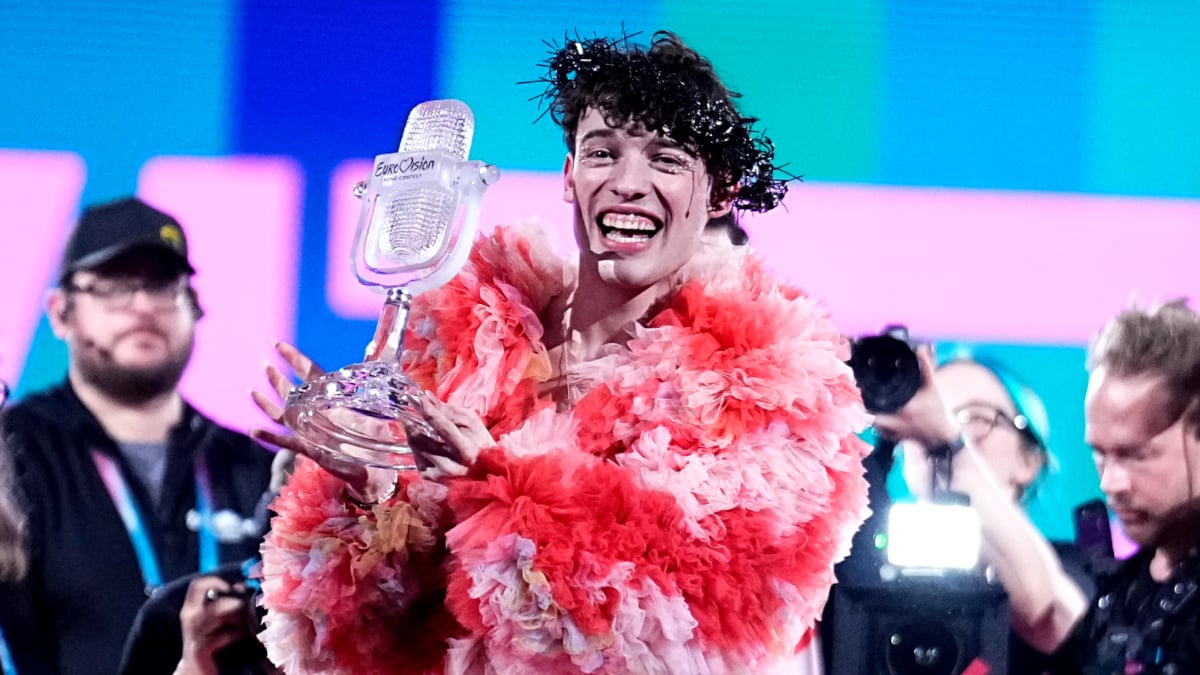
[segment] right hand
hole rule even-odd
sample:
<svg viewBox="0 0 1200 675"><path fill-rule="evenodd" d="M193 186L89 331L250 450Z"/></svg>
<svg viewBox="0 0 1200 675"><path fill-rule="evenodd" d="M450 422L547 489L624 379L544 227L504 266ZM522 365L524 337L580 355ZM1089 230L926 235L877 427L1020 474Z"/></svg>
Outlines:
<svg viewBox="0 0 1200 675"><path fill-rule="evenodd" d="M921 450L951 441L959 434L959 427L948 411L932 377L935 368L930 347L922 346L916 351L922 374L922 385L913 398L895 413L875 415L874 426L881 435L897 441L917 441Z"/></svg>
<svg viewBox="0 0 1200 675"><path fill-rule="evenodd" d="M174 675L218 675L218 670L215 659L216 653L236 641L253 635L246 619L250 599L241 585L232 586L217 576L201 576L194 579L189 585L180 615L183 650Z"/></svg>
<svg viewBox="0 0 1200 675"><path fill-rule="evenodd" d="M356 462L336 457L290 433L261 428L253 428L249 435L260 441L310 458L325 470L344 481L349 492L360 501L370 502L393 485L395 471L369 468ZM250 393L256 405L269 419L282 427L284 409L282 403L296 384L272 363L265 367L266 376L274 396L255 390ZM326 372L310 358L293 345L281 341L276 346L277 352L302 382L308 382L321 376Z"/></svg>

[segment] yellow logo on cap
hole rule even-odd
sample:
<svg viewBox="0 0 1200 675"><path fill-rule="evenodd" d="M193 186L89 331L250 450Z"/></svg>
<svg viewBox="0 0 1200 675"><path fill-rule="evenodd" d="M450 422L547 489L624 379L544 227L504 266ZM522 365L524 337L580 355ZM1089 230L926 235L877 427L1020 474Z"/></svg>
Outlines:
<svg viewBox="0 0 1200 675"><path fill-rule="evenodd" d="M173 224L165 224L160 227L160 239L176 250L182 251L183 245L183 234L179 227Z"/></svg>

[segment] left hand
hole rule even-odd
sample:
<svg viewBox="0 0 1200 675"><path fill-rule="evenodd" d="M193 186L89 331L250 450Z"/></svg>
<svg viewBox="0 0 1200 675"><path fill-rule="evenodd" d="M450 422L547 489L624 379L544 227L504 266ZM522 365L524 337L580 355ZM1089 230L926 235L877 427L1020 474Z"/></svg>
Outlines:
<svg viewBox="0 0 1200 675"><path fill-rule="evenodd" d="M434 480L467 474L483 449L495 446L496 442L479 415L470 409L441 402L427 392L423 399L423 411L429 423L442 437L445 443L437 443L427 438L413 436L409 441L414 457L423 477Z"/></svg>

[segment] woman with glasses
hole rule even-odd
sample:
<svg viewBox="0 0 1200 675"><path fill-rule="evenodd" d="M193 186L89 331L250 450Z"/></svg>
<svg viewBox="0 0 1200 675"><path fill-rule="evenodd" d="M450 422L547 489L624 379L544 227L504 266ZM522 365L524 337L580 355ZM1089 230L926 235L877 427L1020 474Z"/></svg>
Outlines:
<svg viewBox="0 0 1200 675"><path fill-rule="evenodd" d="M1047 446L1050 430L1048 418L1040 397L1001 364L983 357L961 354L940 364L931 376L947 412L987 474L986 480L1017 507L1023 509L1040 482L1052 468L1053 458ZM1089 597L1094 584L1085 555L1072 543L1047 541L1048 549L1078 587L1062 591L1072 595L1081 591ZM908 487L918 496L928 496L933 479L927 448L912 440L899 444L904 455L903 474ZM1048 657L1014 632L1009 642L1009 674L1041 674L1050 665ZM989 495L983 494L977 480L952 482L951 488L966 492L985 521L989 513ZM984 522L984 555L989 555L987 536L989 523Z"/></svg>
<svg viewBox="0 0 1200 675"><path fill-rule="evenodd" d="M998 363L970 356L960 356L940 364L933 376L947 408L986 463L992 475L1015 502L1021 503L1030 496L1039 480L1048 472L1051 458L1047 446L1050 425L1040 397ZM918 495L925 495L931 482L929 461L905 461L904 466L905 483Z"/></svg>

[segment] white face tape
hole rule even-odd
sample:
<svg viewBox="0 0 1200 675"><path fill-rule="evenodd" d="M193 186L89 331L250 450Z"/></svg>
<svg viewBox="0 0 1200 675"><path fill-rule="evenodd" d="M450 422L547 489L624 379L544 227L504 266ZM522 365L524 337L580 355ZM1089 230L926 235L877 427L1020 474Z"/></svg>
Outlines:
<svg viewBox="0 0 1200 675"><path fill-rule="evenodd" d="M601 279L608 283L612 283L616 281L615 260L609 259L603 259L598 262L598 272Z"/></svg>

